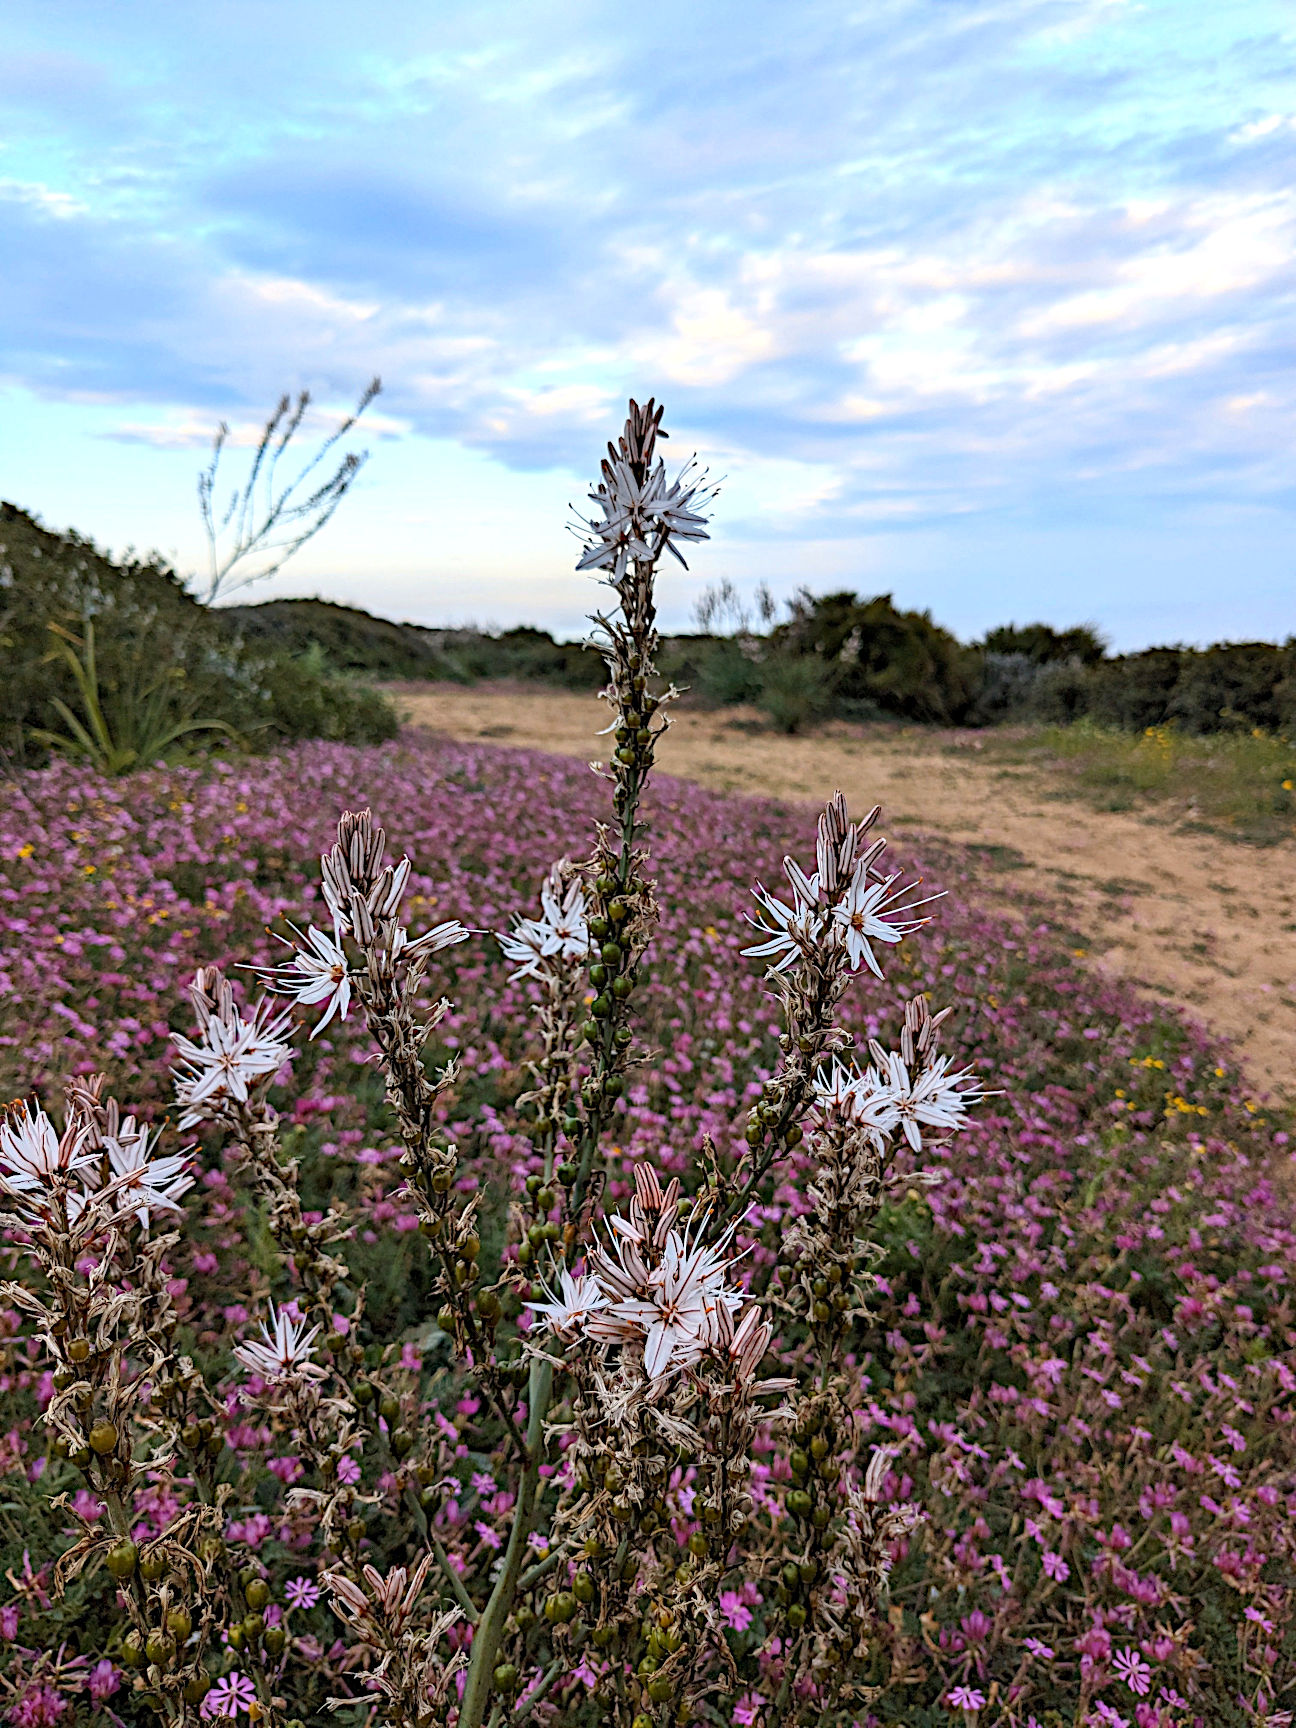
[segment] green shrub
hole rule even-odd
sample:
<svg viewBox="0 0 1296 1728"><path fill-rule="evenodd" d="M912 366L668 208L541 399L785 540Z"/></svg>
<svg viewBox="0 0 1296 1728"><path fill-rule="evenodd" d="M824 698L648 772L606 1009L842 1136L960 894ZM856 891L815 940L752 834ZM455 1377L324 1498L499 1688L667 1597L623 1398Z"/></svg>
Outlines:
<svg viewBox="0 0 1296 1728"><path fill-rule="evenodd" d="M777 731L791 735L828 716L834 710L835 682L831 668L812 656L795 656L774 654L763 664L758 703Z"/></svg>
<svg viewBox="0 0 1296 1728"><path fill-rule="evenodd" d="M192 748L200 731L232 735L247 748L315 735L365 744L393 735L398 720L384 697L328 667L322 655L303 658L269 642L249 642L228 614L203 608L159 559L112 561L75 533L56 535L12 504L0 504L0 646L7 674L0 686L0 746L18 766L39 761L52 746L93 760L112 771Z"/></svg>

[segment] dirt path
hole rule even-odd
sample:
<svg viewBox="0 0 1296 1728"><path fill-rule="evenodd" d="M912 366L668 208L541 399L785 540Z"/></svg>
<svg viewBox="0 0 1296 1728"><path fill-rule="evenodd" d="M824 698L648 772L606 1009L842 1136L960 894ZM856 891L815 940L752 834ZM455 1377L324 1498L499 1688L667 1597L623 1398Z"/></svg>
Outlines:
<svg viewBox="0 0 1296 1728"><path fill-rule="evenodd" d="M657 759L664 770L708 787L819 802L840 786L855 811L883 804L883 831L898 837L930 834L985 850L987 899L1011 905L1024 889L1046 898L1086 942L1086 959L1190 1010L1235 1043L1259 1091L1296 1096L1296 844L1262 849L1177 831L1142 816L1095 812L1048 797L1036 770L979 762L973 752L948 753L918 741L834 724L807 738L785 738L753 729L748 716L681 709ZM586 758L606 754L606 740L595 738L597 710L588 697L524 688L437 685L405 686L393 692L409 720L462 739L491 740Z"/></svg>

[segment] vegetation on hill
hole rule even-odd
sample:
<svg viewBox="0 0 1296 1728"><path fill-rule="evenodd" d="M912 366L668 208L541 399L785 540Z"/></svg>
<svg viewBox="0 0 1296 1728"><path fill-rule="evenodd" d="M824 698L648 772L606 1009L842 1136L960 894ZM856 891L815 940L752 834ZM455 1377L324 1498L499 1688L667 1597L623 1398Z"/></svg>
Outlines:
<svg viewBox="0 0 1296 1728"><path fill-rule="evenodd" d="M902 610L888 594L864 599L846 590L815 597L802 590L790 603L786 620L757 631L741 619L728 635L707 630L664 638L660 664L665 675L710 705L753 704L763 709L777 728L791 733L827 716L983 727L1006 721L1075 722L1132 734L1167 726L1192 735L1262 730L1280 735L1296 728L1296 642L1219 644L1205 649L1166 647L1113 657L1090 625L1061 630L1042 623L1000 626L975 643L962 643L926 611ZM432 629L375 618L362 611L317 600L283 600L228 609L246 639L293 651L322 650L331 664L388 679L534 679L572 689L594 689L603 679L602 660L591 650L528 626L504 631Z"/></svg>
<svg viewBox="0 0 1296 1728"><path fill-rule="evenodd" d="M118 770L157 759L205 733L228 747L264 748L276 742L312 737L363 743L394 736L398 722L383 696L332 666L317 647L306 653L250 638L233 618L200 605L158 558L112 560L75 533L55 534L13 504L0 503L0 645L7 673L0 689L0 749L18 766L42 760L55 738L66 752Z"/></svg>

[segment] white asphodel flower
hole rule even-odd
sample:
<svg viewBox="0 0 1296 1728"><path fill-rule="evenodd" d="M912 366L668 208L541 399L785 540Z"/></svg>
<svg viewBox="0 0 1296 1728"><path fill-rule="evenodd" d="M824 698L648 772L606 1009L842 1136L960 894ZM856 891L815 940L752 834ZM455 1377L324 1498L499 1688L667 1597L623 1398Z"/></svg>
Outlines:
<svg viewBox="0 0 1296 1728"><path fill-rule="evenodd" d="M950 1057L942 1054L912 1077L900 1054L885 1054L885 1064L877 1086L859 1100L859 1117L870 1126L888 1134L900 1128L913 1151L923 1150L923 1128L940 1132L955 1132L965 1127L967 1107L988 1095L967 1069L949 1072Z"/></svg>
<svg viewBox="0 0 1296 1728"><path fill-rule="evenodd" d="M251 1341L236 1347L232 1353L242 1366L269 1381L279 1381L299 1375L310 1378L322 1378L327 1370L310 1360L309 1350L321 1328L318 1324L307 1330L304 1321L296 1320L270 1302L270 1326L260 1323L264 1342Z"/></svg>
<svg viewBox="0 0 1296 1728"><path fill-rule="evenodd" d="M602 1342L643 1341L645 1373L653 1380L697 1360L715 1336L715 1312L722 1307L731 1311L743 1303L741 1293L729 1287L725 1277L732 1262L723 1255L730 1233L714 1249L690 1242L687 1231L669 1230L660 1263L649 1272L635 1294L626 1295L591 1317L586 1327L587 1335ZM628 1266L637 1269L638 1252L628 1234L619 1232L611 1252L601 1247L590 1256L601 1284L625 1284Z"/></svg>
<svg viewBox="0 0 1296 1728"><path fill-rule="evenodd" d="M658 459L640 484L625 456L603 463L603 479L588 497L601 514L588 518L578 516L575 530L585 542L577 570L602 569L610 572L614 580L621 580L628 561L649 561L665 548L682 564L686 563L673 542L679 540L696 542L709 538L702 509L714 499L717 489L690 459L673 482L667 482L664 462Z"/></svg>
<svg viewBox="0 0 1296 1728"><path fill-rule="evenodd" d="M589 1273L574 1276L564 1268L560 1271L560 1295L556 1296L547 1286L541 1285L549 1299L545 1302L533 1302L529 1305L546 1326L568 1343L583 1333L591 1316L607 1307L609 1300L595 1276Z"/></svg>
<svg viewBox="0 0 1296 1728"><path fill-rule="evenodd" d="M128 1117L121 1124L116 1135L106 1136L101 1147L110 1168L101 1186L98 1172L90 1168L82 1171L87 1197L69 1196L69 1216L74 1220L98 1192L120 1219L134 1217L147 1235L153 1211L183 1212L179 1198L195 1185L186 1154L167 1154L160 1157L150 1156L157 1137Z"/></svg>
<svg viewBox="0 0 1296 1728"><path fill-rule="evenodd" d="M745 957L769 958L775 971L787 971L799 959L819 946L825 927L825 909L821 902L818 872L808 877L791 858L784 858L784 868L793 889L793 900L790 906L759 886L752 893L762 911L760 916L749 920L767 940L742 951Z"/></svg>
<svg viewBox="0 0 1296 1728"><path fill-rule="evenodd" d="M0 1124L0 1192L20 1201L51 1185L55 1178L79 1171L93 1161L94 1154L86 1150L87 1127L83 1124L69 1124L61 1136L40 1106L30 1107L25 1101L18 1104Z"/></svg>
<svg viewBox="0 0 1296 1728"><path fill-rule="evenodd" d="M247 1102L250 1085L279 1071L293 1056L292 1046L282 1037L291 1025L291 1015L286 1011L272 1018L267 1004L259 1002L250 1020L210 1017L197 1042L173 1033L172 1039L178 1054L175 1088L177 1101L184 1112L178 1125L183 1130L203 1122L223 1101Z"/></svg>
<svg viewBox="0 0 1296 1728"><path fill-rule="evenodd" d="M290 926L305 944L305 948L294 948L292 959L280 967L258 969L267 989L303 1005L329 1004L327 1012L311 1033L313 1039L327 1026L335 1014L345 1021L349 1010L351 994L350 972L338 927L332 937L312 925L304 935L294 926ZM294 947L286 938L279 937L287 946Z"/></svg>
<svg viewBox="0 0 1296 1728"><path fill-rule="evenodd" d="M574 878L564 892L559 873L551 871L541 891L542 916L538 919L517 919L513 931L497 935L504 954L517 968L511 975L513 979L539 975L546 960L557 958L564 961L579 960L587 956L591 947L587 921L587 907L583 886Z"/></svg>
<svg viewBox="0 0 1296 1728"><path fill-rule="evenodd" d="M905 897L919 884L914 883L895 888L894 884L901 879L899 872L880 881L870 880L867 867L857 866L841 903L832 908L831 916L842 927L851 969L856 971L864 964L879 980L883 975L872 948L873 943L895 944L927 923L929 918L910 916L923 901L906 901Z"/></svg>
<svg viewBox="0 0 1296 1728"><path fill-rule="evenodd" d="M858 1120L864 1100L875 1091L879 1083L877 1074L871 1069L862 1073L855 1068L846 1066L834 1057L829 1068L819 1070L814 1079L813 1095L816 1105L825 1115L838 1116L850 1124Z"/></svg>

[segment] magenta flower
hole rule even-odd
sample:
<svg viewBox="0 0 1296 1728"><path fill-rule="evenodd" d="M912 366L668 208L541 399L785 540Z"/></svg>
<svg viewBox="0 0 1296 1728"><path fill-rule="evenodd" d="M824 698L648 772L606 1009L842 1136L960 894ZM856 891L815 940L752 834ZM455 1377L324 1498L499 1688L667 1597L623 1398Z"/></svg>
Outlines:
<svg viewBox="0 0 1296 1728"><path fill-rule="evenodd" d="M1135 1649L1125 1647L1116 1653L1113 1664L1117 1677L1124 1681L1129 1690L1141 1697L1146 1695L1150 1689L1152 1670Z"/></svg>
<svg viewBox="0 0 1296 1728"><path fill-rule="evenodd" d="M256 1700L256 1688L252 1681L238 1672L233 1672L217 1680L208 1692L201 1706L200 1713L206 1719L233 1719L242 1714L250 1714L250 1707Z"/></svg>
<svg viewBox="0 0 1296 1728"><path fill-rule="evenodd" d="M285 1596L291 1608L312 1609L320 1599L320 1588L314 1580L305 1576L298 1576L288 1581L285 1587Z"/></svg>
<svg viewBox="0 0 1296 1728"><path fill-rule="evenodd" d="M953 1708L972 1713L979 1712L985 1705L987 1696L977 1689L967 1686L959 1686L950 1690L946 1695L945 1701Z"/></svg>
<svg viewBox="0 0 1296 1728"><path fill-rule="evenodd" d="M1066 1561L1059 1555L1051 1551L1046 1551L1042 1558L1043 1570L1048 1577L1058 1582L1065 1582L1070 1574L1070 1568Z"/></svg>

